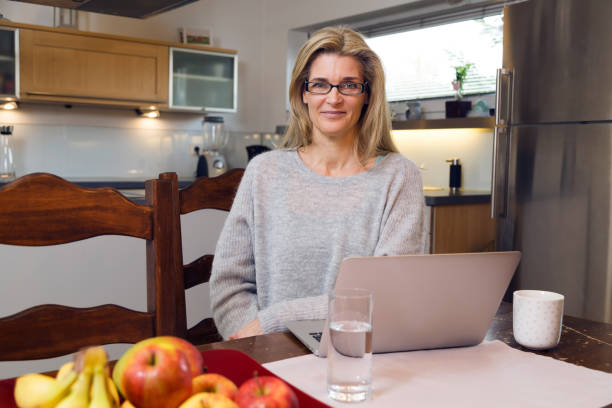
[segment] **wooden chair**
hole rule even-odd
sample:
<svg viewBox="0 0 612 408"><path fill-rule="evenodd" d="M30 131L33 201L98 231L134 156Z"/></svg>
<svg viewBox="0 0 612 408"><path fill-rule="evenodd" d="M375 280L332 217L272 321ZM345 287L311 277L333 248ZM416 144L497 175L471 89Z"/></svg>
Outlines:
<svg viewBox="0 0 612 408"><path fill-rule="evenodd" d="M22 177L0 189L0 243L23 246L42 246L62 244L102 235L122 235L146 239L147 312L139 312L111 304L85 308L77 308L60 305L40 305L0 319L0 361L23 360L53 357L68 354L88 345L119 343L133 343L153 335L172 334L177 330L174 326L175 304L174 299L162 295L164 288L174 285L172 252L166 249L172 246L172 223L169 216L171 200L162 197L171 197L171 183L163 180L150 180L145 184L150 205L141 205L131 202L112 188L85 189L51 174L36 173ZM15 273L19 272L3 270L2 273ZM125 271L131 273L140 273L140 271Z"/></svg>
<svg viewBox="0 0 612 408"><path fill-rule="evenodd" d="M171 181L173 196L174 241L175 245L173 258L176 263L175 271L177 271L176 286L176 320L177 334L195 344L203 344L222 340L212 318L205 318L191 328L187 329L185 298L185 290L200 284L208 282L210 278L213 259L213 254L206 254L187 265L183 265L182 242L181 232L180 215L203 209L215 209L227 211L231 209L235 194L243 174L244 169L235 169L215 178L200 178L187 187L179 190L177 177L176 173L161 173L158 179Z"/></svg>

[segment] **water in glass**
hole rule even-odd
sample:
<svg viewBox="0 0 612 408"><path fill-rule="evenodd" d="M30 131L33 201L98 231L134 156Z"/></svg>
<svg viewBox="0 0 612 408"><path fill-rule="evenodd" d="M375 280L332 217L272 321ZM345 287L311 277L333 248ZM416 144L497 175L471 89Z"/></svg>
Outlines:
<svg viewBox="0 0 612 408"><path fill-rule="evenodd" d="M351 320L335 321L330 323L330 339L328 349L328 393L333 399L344 401L361 401L367 399L370 393L371 387L372 345L372 326L367 322Z"/></svg>

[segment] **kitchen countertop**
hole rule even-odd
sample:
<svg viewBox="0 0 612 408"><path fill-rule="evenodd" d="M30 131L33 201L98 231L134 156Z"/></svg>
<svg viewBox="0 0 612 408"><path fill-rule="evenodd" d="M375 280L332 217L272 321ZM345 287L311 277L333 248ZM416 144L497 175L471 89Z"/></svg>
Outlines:
<svg viewBox="0 0 612 408"><path fill-rule="evenodd" d="M451 193L449 188L429 187L424 187L424 193L426 205L430 206L462 204L484 203L490 201L490 192L479 190L465 190L461 189L455 193ZM145 181L136 179L114 178L67 178L67 180L85 188L111 187L121 191L127 198L140 203L144 203L144 195ZM184 188L192 183L195 179L184 179L179 181L179 188ZM0 181L0 187L8 183ZM132 191L122 191L124 190L134 190Z"/></svg>
<svg viewBox="0 0 612 408"><path fill-rule="evenodd" d="M430 206L445 205L465 204L486 203L490 202L491 195L489 191L475 190L465 190L461 189L453 194L448 188L424 187L424 193L426 205Z"/></svg>
<svg viewBox="0 0 612 408"><path fill-rule="evenodd" d="M145 180L137 179L115 178L67 178L65 179L81 187L88 188L111 187L120 190L136 189L141 190L145 190ZM179 188L183 188L192 183L195 179L186 179L182 180L179 180ZM5 181L0 181L0 187L9 183Z"/></svg>

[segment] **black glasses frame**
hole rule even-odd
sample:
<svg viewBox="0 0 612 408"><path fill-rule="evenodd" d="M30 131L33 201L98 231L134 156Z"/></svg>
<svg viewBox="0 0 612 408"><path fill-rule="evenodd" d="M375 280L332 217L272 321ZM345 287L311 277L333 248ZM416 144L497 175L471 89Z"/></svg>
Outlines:
<svg viewBox="0 0 612 408"><path fill-rule="evenodd" d="M340 87L344 83L348 83L346 82L340 83L335 85L330 83L325 82L330 86L327 92L321 93L317 92L313 92L309 90L309 85L311 82L305 79L305 90L316 95L325 95L331 92L332 88L337 88L339 93L343 95L347 95L351 96L363 94L367 89L367 80L362 83L352 82L349 83L359 85L361 86L360 92L356 93L344 93ZM320 82L319 80L315 82Z"/></svg>

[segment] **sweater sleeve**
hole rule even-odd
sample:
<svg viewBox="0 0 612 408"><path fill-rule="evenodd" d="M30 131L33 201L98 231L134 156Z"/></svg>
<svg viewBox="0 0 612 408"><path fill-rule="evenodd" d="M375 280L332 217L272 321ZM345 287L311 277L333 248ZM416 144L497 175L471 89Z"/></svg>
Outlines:
<svg viewBox="0 0 612 408"><path fill-rule="evenodd" d="M296 320L324 319L327 317L328 303L328 295L319 295L321 296L307 297L284 301L276 303L262 310L258 314L258 318L265 333L286 330L286 322Z"/></svg>
<svg viewBox="0 0 612 408"><path fill-rule="evenodd" d="M256 288L254 259L251 235L253 212L253 203L251 195L253 174L252 169L247 168L236 194L233 205L227 218L217 243L209 286L212 312L215 323L221 335L226 339L248 323L256 318L258 309Z"/></svg>
<svg viewBox="0 0 612 408"><path fill-rule="evenodd" d="M425 204L420 173L417 167L412 162L405 160L405 170L399 172L388 192L387 203L381 226L380 234L374 255L379 256L411 254L421 254L425 252L426 235L425 220Z"/></svg>

